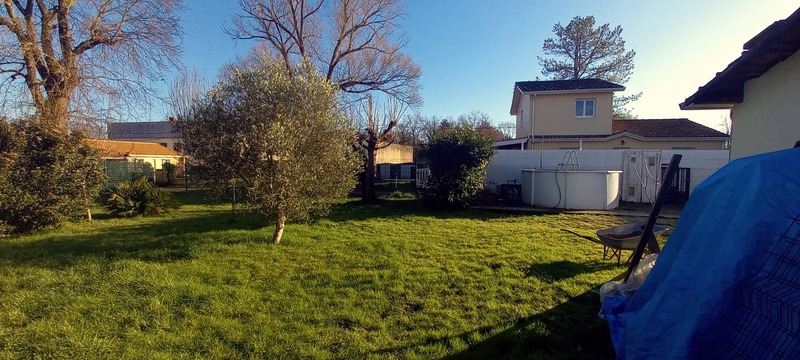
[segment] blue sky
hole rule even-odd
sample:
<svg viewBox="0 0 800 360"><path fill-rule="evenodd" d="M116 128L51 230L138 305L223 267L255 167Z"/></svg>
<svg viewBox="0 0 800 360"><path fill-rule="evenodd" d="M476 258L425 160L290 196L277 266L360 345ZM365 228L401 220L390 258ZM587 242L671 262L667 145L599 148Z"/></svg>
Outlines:
<svg viewBox="0 0 800 360"><path fill-rule="evenodd" d="M408 42L406 49L423 68L422 93L424 104L419 110L423 115L456 116L476 110L487 112L496 123L514 121L509 112L514 82L543 78L538 61L544 39L552 36L552 26L559 22L565 25L575 16L595 15L597 22L622 26L626 48L636 50L634 74L626 85L629 92L643 92L641 99L632 104L634 114L641 118L663 118L686 117L716 129L728 111L680 111L677 105L739 56L744 43L774 21L788 17L800 4L784 0L749 0L589 1L546 1L406 0L403 25ZM214 78L220 66L247 52L254 43L250 41L234 41L221 29L238 10L237 0L188 0L184 15L184 65L201 71L208 78Z"/></svg>

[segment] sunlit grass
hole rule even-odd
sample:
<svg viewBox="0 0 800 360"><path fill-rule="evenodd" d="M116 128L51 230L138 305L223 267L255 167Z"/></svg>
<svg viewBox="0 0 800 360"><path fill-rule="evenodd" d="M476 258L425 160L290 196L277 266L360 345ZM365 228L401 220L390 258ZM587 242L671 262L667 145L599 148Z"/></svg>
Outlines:
<svg viewBox="0 0 800 360"><path fill-rule="evenodd" d="M547 215L528 216L478 212L435 213L418 208L414 201L396 200L370 206L351 201L337 206L329 217L312 223L287 225L282 245L270 245L272 226L258 217L239 215L233 220L227 204L210 205L182 193L186 206L164 217L124 219L100 218L32 236L0 239L0 358L390 358L538 358L613 357L605 325L597 319L598 299L590 290L621 273L625 268L600 260L601 246L560 231L562 227L588 233L626 220L609 216Z"/></svg>

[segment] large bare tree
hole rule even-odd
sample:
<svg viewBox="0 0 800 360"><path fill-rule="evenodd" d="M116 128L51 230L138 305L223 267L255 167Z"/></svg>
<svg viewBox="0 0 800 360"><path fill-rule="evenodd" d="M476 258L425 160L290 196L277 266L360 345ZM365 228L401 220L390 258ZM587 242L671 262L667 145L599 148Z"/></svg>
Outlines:
<svg viewBox="0 0 800 360"><path fill-rule="evenodd" d="M421 75L420 66L414 62L411 56L401 51L406 41L398 31L398 23L402 14L402 5L396 0L238 0L243 13L234 17L233 26L227 30L235 39L254 39L263 41L274 56L280 59L289 71L304 57L314 61L319 71L343 91L354 94L365 94L372 91L378 91L407 104L414 105L420 102L418 81Z"/></svg>
<svg viewBox="0 0 800 360"><path fill-rule="evenodd" d="M362 187L362 200L369 202L377 200L375 188L376 160L378 150L384 149L394 143L395 138L392 133L407 106L398 100L388 99L383 108L375 107L372 96L368 96L366 103L361 103L362 107L356 110L351 117L356 119L362 125L357 142L365 152L364 177Z"/></svg>
<svg viewBox="0 0 800 360"><path fill-rule="evenodd" d="M147 82L161 79L162 72L179 61L179 43L182 34L178 16L183 6L181 0L3 0L0 16L0 73L6 77L8 90L14 92L19 101L13 106L27 105L32 106L41 122L63 130L68 130L70 116L78 111L84 118L97 111L96 105L107 111L113 107L114 100L125 98L127 102L148 98L141 93L153 94Z"/></svg>

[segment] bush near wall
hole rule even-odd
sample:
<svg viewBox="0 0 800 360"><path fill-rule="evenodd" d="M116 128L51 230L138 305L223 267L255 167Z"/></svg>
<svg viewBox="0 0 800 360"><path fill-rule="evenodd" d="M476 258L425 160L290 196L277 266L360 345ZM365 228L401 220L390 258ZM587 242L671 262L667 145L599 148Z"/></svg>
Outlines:
<svg viewBox="0 0 800 360"><path fill-rule="evenodd" d="M80 134L66 134L58 130L43 127L35 121L20 120L12 121L0 119L0 233L25 233L50 226L54 226L87 213L90 205L97 196L105 178L100 161L94 149L87 145Z"/></svg>
<svg viewBox="0 0 800 360"><path fill-rule="evenodd" d="M490 139L466 126L461 126L450 131L437 133L429 144L425 145L420 154L429 160L430 174L426 181L426 186L419 189L419 197L422 202L431 207L441 209L462 209L474 204L483 188L488 164L495 152Z"/></svg>

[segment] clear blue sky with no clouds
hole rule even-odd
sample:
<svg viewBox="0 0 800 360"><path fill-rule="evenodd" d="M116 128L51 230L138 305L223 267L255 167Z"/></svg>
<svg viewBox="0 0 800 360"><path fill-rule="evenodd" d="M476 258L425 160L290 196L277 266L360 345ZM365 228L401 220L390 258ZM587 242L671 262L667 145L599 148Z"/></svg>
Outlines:
<svg viewBox="0 0 800 360"><path fill-rule="evenodd" d="M622 25L626 49L636 50L634 74L626 85L628 93L642 91L642 98L631 105L634 114L643 119L686 117L716 129L728 111L680 111L677 105L739 56L744 43L773 22L788 17L800 4L784 0L678 0L651 2L630 0L608 1L548 1L406 0L402 27L408 41L406 49L423 68L422 93L424 104L419 110L421 114L454 117L476 110L488 113L495 123L514 121L509 112L514 82L543 78L536 56L542 56L542 41L551 36L554 23L565 25L575 16L594 15L598 24ZM239 9L236 0L215 1L187 1L188 10L184 13L184 65L201 71L208 79L213 79L222 65L245 53L254 45L253 41L232 40L222 29Z"/></svg>

